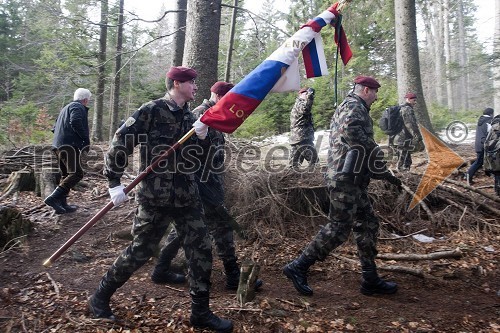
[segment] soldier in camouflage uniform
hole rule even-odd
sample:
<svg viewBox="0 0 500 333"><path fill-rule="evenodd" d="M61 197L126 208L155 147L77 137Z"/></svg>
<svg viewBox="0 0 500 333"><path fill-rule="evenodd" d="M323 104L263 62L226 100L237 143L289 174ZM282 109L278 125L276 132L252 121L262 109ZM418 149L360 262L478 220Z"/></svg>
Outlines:
<svg viewBox="0 0 500 333"><path fill-rule="evenodd" d="M397 186L401 186L401 181L390 173L383 160L383 153L373 138L373 122L369 114L371 104L377 99L377 94L380 84L372 77L360 76L355 79L355 84L353 90L340 105L333 116L331 122L330 146L328 154L328 169L325 176L330 194L330 200L329 223L320 230L315 237L306 247L300 256L284 267L283 272L293 283L297 291L304 295L312 295L313 291L307 282L308 269L318 260L323 261L328 254L347 240L352 229L358 249L358 255L361 262L363 281L361 287L361 292L366 295L378 294L390 294L396 292L397 287L396 283L383 281L377 274L375 260L377 253L376 245L379 225L368 196L367 188L371 178L384 179Z"/></svg>
<svg viewBox="0 0 500 333"><path fill-rule="evenodd" d="M291 167L296 168L300 166L304 160L308 160L310 167L318 162L318 155L313 143L314 139L314 130L311 110L314 99L314 88L302 88L299 92L290 114L290 132L289 141L291 146L290 159L289 159Z"/></svg>
<svg viewBox="0 0 500 333"><path fill-rule="evenodd" d="M197 88L195 83L196 73L193 69L179 66L171 68L167 73L166 84L168 92L164 97L142 105L116 132L106 156L105 174L109 181L111 198L115 206L127 200L120 179L127 164L128 156L133 153L134 147L140 143L140 171L144 170L157 157L174 144L194 126L197 137L191 137L177 150L163 161L137 185L136 198L139 204L135 214L132 231L133 241L118 257L101 280L96 292L89 299L89 308L94 317L116 320L109 305L111 295L130 278L132 274L149 260L170 223L173 222L180 237L184 240L183 244L189 268L189 281L192 300L190 323L195 327L212 329L218 332L232 332L233 322L215 316L209 309L209 294L212 263L211 243L206 225L203 220L203 212L194 173L201 165L192 165L192 158L188 161L187 156L203 156L210 143L206 138L208 127L198 125L189 109L187 101L193 100Z"/></svg>
<svg viewBox="0 0 500 333"><path fill-rule="evenodd" d="M413 93L407 93L405 96L405 103L401 107L400 111L404 124L402 131L395 136L394 141L397 150L398 162L398 170L403 171L409 171L412 163L412 159L411 156L412 152L417 151L423 148L422 138L414 111L414 107L417 101L417 96Z"/></svg>
<svg viewBox="0 0 500 333"><path fill-rule="evenodd" d="M224 182L223 178L224 160L224 149L225 139L223 133L210 127L208 133L211 144L211 154L208 162L196 174L199 190L205 213L206 222L216 246L217 252L223 263L226 275L226 288L230 290L237 290L239 281L240 271L237 261L232 224L237 227L236 222L224 204ZM184 275L177 274L169 270L171 262L176 256L181 245L181 239L173 228L167 238L166 244L162 249L156 266L151 276L152 281L156 283L181 283L185 281ZM211 96L209 100L204 100L202 104L192 111L195 117L199 118L203 113L218 102L234 85L223 81L218 81L211 88ZM258 278L254 287L259 288L264 283Z"/></svg>

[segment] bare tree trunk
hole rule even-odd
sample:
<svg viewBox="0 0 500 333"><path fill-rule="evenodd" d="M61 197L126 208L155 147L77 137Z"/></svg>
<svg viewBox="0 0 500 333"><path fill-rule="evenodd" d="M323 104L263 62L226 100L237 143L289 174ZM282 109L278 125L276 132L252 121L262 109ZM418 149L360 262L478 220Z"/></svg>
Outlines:
<svg viewBox="0 0 500 333"><path fill-rule="evenodd" d="M494 61L493 71L494 77L493 79L494 83L494 105L495 115L500 115L500 0L495 0L495 20L494 43L494 56L495 54Z"/></svg>
<svg viewBox="0 0 500 333"><path fill-rule="evenodd" d="M451 77L451 45L449 23L450 25L449 19L450 15L449 8L450 8L449 4L450 4L449 0L444 0L443 10L444 24L444 44L446 64L446 77L447 99L447 106L450 111L455 113L455 108L453 96L453 87Z"/></svg>
<svg viewBox="0 0 500 333"><path fill-rule="evenodd" d="M98 67L97 89L95 95L95 105L92 126L92 131L91 138L95 141L99 142L103 140L103 130L102 126L103 120L103 113L105 82L106 81L105 74L106 51L107 45L107 36L108 14L108 0L101 0L101 12L100 31L99 44Z"/></svg>
<svg viewBox="0 0 500 333"><path fill-rule="evenodd" d="M415 0L395 0L395 16L396 55L398 92L399 96L403 96L410 91L416 93L419 98L415 110L416 116L420 124L432 131L433 131L429 116L427 110L423 93L420 70L418 44L416 26L416 17Z"/></svg>
<svg viewBox="0 0 500 333"><path fill-rule="evenodd" d="M173 41L173 51L174 49L171 66L178 66L182 65L184 50L186 31L186 22L187 12L186 14L187 6L187 0L177 0L177 10L179 10L175 17L173 30L174 29L175 33Z"/></svg>
<svg viewBox="0 0 500 333"><path fill-rule="evenodd" d="M468 100L469 102L469 96L468 94L469 90L467 68L467 57L465 37L464 17L463 12L464 11L463 0L459 0L457 4L457 9L458 37L458 55L460 75L459 83L460 89L460 93L458 94L460 106L461 110L469 110Z"/></svg>
<svg viewBox="0 0 500 333"><path fill-rule="evenodd" d="M238 4L238 0L233 0L233 4L234 8L232 10L232 14L230 31L229 36L229 44L227 52L226 64L225 69L225 80L226 82L230 82L230 81L232 54L234 42L234 38L236 27L237 8Z"/></svg>
<svg viewBox="0 0 500 333"><path fill-rule="evenodd" d="M221 16L221 0L208 1L202 0L189 0L188 5L187 25L185 47L183 61L183 65L191 67L198 71L198 76L197 80L198 92L193 105L198 105L202 103L203 99L208 97L210 93L210 88L218 79L218 58L219 40Z"/></svg>
<svg viewBox="0 0 500 333"><path fill-rule="evenodd" d="M119 14L117 36L116 50L115 67L115 73L113 85L113 102L110 120L109 136L109 140L112 140L114 134L117 129L118 125L119 106L120 90L121 67L121 63L123 40L123 24L124 0L120 0L119 5Z"/></svg>
<svg viewBox="0 0 500 333"><path fill-rule="evenodd" d="M442 14L443 12L442 4L442 0L436 0L435 3L434 13L432 21L433 23L435 33L433 37L434 50L435 54L435 70L436 68L435 85L438 105L444 105L445 103L443 87L444 87L443 78L444 74L443 70L444 66L444 60L442 44L444 43Z"/></svg>

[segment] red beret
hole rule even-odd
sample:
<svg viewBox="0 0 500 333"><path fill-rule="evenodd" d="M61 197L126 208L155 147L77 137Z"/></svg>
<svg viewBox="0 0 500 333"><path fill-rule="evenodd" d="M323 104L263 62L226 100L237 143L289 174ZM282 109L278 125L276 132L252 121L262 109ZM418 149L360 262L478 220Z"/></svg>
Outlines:
<svg viewBox="0 0 500 333"><path fill-rule="evenodd" d="M211 87L210 91L218 95L223 96L230 90L234 87L234 84L222 81L218 81Z"/></svg>
<svg viewBox="0 0 500 333"><path fill-rule="evenodd" d="M180 66L172 66L166 74L167 77L173 80L184 82L192 80L196 78L197 77L197 73L194 69L186 67Z"/></svg>
<svg viewBox="0 0 500 333"><path fill-rule="evenodd" d="M355 83L358 84L362 85L369 88L376 89L380 87L382 87L381 86L378 81L377 81L373 78L369 76L357 76L354 80Z"/></svg>
<svg viewBox="0 0 500 333"><path fill-rule="evenodd" d="M410 93L410 92L408 93L404 96L406 100L407 99L416 99L417 97L418 96L414 93Z"/></svg>

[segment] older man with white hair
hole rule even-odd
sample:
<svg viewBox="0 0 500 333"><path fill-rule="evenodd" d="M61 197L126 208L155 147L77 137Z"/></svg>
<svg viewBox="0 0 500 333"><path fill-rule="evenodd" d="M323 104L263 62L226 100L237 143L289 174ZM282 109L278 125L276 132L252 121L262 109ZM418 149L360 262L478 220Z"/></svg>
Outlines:
<svg viewBox="0 0 500 333"><path fill-rule="evenodd" d="M90 145L88 119L88 104L92 94L88 89L82 88L78 88L74 93L73 101L62 108L57 119L54 129L53 150L57 157L61 176L59 184L50 196L46 197L44 202L53 208L57 214L70 213L76 211L77 206L67 204L67 197L70 191L83 178L84 173L80 163L80 155L82 150Z"/></svg>

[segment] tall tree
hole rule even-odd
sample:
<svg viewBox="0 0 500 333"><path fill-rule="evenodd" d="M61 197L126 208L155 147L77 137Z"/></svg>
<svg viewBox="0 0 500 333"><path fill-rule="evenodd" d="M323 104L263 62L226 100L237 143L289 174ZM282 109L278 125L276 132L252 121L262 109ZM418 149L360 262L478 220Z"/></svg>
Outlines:
<svg viewBox="0 0 500 333"><path fill-rule="evenodd" d="M105 72L107 42L108 20L108 0L101 0L101 10L100 33L99 40L98 67L97 88L95 94L95 102L91 136L92 140L99 142L103 140L103 129L102 125L103 121L103 116L104 94L106 77Z"/></svg>
<svg viewBox="0 0 500 333"><path fill-rule="evenodd" d="M457 50L458 56L459 78L459 82L460 92L461 93L457 94L459 101L461 110L468 110L469 106L469 98L468 94L469 90L468 79L468 72L466 67L467 63L466 31L465 30L464 5L463 0L456 0L456 7L457 27L458 33Z"/></svg>
<svg viewBox="0 0 500 333"><path fill-rule="evenodd" d="M210 88L218 79L218 60L219 40L221 16L221 0L205 1L207 0L190 0L188 3L187 27L183 61L183 65L194 68L198 73L197 83L198 91L193 105L198 105L202 103L203 99L208 97L210 93Z"/></svg>
<svg viewBox="0 0 500 333"><path fill-rule="evenodd" d="M238 0L233 0L233 5L231 19L229 37L228 47L227 49L226 60L224 80L227 82L230 82L231 74L231 65L234 43L234 38L236 30L236 22L237 14Z"/></svg>
<svg viewBox="0 0 500 333"><path fill-rule="evenodd" d="M177 0L176 8L178 11L175 16L173 30L174 28L173 49L173 53L171 65L174 66L178 66L182 65L184 50L186 32L187 8L187 0Z"/></svg>
<svg viewBox="0 0 500 333"><path fill-rule="evenodd" d="M124 6L124 0L119 0L119 7L118 26L116 48L115 62L115 66L113 86L113 101L110 120L109 137L110 141L113 137L115 132L118 127L119 110L120 88L120 83L122 64L121 66L122 60L123 36Z"/></svg>
<svg viewBox="0 0 500 333"><path fill-rule="evenodd" d="M420 71L417 32L416 27L416 17L415 0L394 0L395 12L396 58L398 85L398 94L401 98L408 92L415 92L419 97L419 101L416 107L416 115L420 124L432 131L432 127L423 94Z"/></svg>
<svg viewBox="0 0 500 333"><path fill-rule="evenodd" d="M495 0L495 20L494 43L494 64L493 68L494 74L493 78L494 88L494 106L495 114L498 115L500 114L500 0Z"/></svg>
<svg viewBox="0 0 500 333"><path fill-rule="evenodd" d="M444 28L444 51L446 63L445 72L446 72L445 81L446 79L447 102L447 106L450 111L455 112L455 106L453 93L452 70L451 72L452 62L451 42L450 21L450 0L444 0L443 5L443 12L444 22L443 20Z"/></svg>

